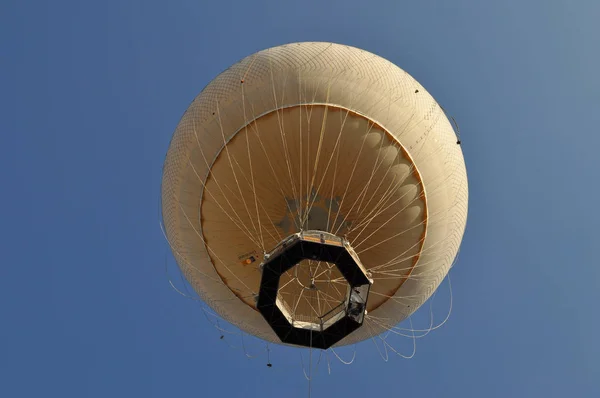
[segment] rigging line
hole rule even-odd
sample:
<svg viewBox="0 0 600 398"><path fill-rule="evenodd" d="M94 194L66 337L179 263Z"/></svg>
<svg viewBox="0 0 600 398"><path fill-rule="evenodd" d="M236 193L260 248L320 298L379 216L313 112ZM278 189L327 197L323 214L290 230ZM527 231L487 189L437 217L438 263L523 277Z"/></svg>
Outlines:
<svg viewBox="0 0 600 398"><path fill-rule="evenodd" d="M416 339L414 336L414 332L413 335L413 339L412 337L413 345L413 349L412 353L408 356L405 355L400 353L385 340L378 336L383 343L392 350L392 352L405 359L409 359L413 358L416 352ZM412 328L412 318L413 317L409 316L409 321Z"/></svg>
<svg viewBox="0 0 600 398"><path fill-rule="evenodd" d="M260 243L254 239L250 230L246 226L241 219L227 198L224 192L222 192L223 196L232 209L234 213L238 218L238 220L234 219L225 209L220 203L220 202L206 186L205 182L201 179L197 172L195 167L188 158L188 164L191 166L194 173L202 185L203 191L207 193L224 214L229 218L231 222L243 232L252 242L258 246L260 246ZM179 203L181 209L182 207L181 202L177 202ZM217 181L213 178L213 179L217 185ZM241 227L245 227L245 229Z"/></svg>
<svg viewBox="0 0 600 398"><path fill-rule="evenodd" d="M307 193L307 196L310 195L313 199L316 194L315 192L314 196L312 192L317 172L317 170L320 158L327 119L328 109L329 109L328 105L325 105L318 144L317 148L317 152L315 156L315 162L313 168L313 172L310 184L310 187ZM301 220L301 224L304 228L304 223L305 223L308 216L309 207L310 199L307 197L306 212L304 216L305 220ZM329 100L331 86L329 83L327 87L326 98L325 103L327 104Z"/></svg>
<svg viewBox="0 0 600 398"><path fill-rule="evenodd" d="M323 301L327 303L332 303L334 304L329 304L331 308L338 306L342 303L343 303L343 300L336 298L335 297L323 294L324 296L331 297L329 298L323 298ZM279 295L281 295L283 299L289 296L292 301L293 300L297 297L295 292L281 292L280 290ZM308 300L305 295L303 298Z"/></svg>
<svg viewBox="0 0 600 398"><path fill-rule="evenodd" d="M186 297L188 296L183 292L179 291L173 284L168 272L168 264L166 260L165 263L165 273L169 282L174 289L183 296ZM224 285L223 281L217 278L210 277L210 276L206 274L202 275L205 276L209 279L216 283L218 283L222 285ZM173 249L173 251L179 255L179 257L183 257L176 251L178 250ZM171 246L168 240L165 235L166 242ZM200 270L195 270L198 272L202 274L203 274ZM193 297L189 297L190 299L194 299ZM161 229L162 231L162 227L161 225ZM164 232L163 230L163 234L164 236Z"/></svg>
<svg viewBox="0 0 600 398"><path fill-rule="evenodd" d="M298 216L300 219L301 199L296 189L295 178L295 174L290 172L293 170L292 157L290 153L288 142L286 140L288 136L285 132L284 114L285 110L281 109L281 121L280 126L281 130L285 143L285 150L286 156L289 156L289 164L288 173L290 173L290 182L292 186L292 191L295 198L297 198L298 212ZM282 106L285 102L285 98L286 86L288 78L287 74L284 75L283 83L281 89L281 102ZM276 101L276 107L279 108L277 104L277 98ZM275 87L272 88L275 89ZM279 117L279 111L278 114Z"/></svg>
<svg viewBox="0 0 600 398"><path fill-rule="evenodd" d="M317 94L321 85L321 80L318 80L312 99L311 104L306 104L307 126L307 135L306 170L306 202L308 203L310 195L310 189L309 185L310 177L310 161L311 149L310 145L311 131L311 123L314 107L310 105L315 103ZM302 221L303 218L300 218L301 228L303 228ZM307 217L304 213L302 217ZM304 171L302 169L302 174Z"/></svg>
<svg viewBox="0 0 600 398"><path fill-rule="evenodd" d="M339 162L339 156L341 148L341 146L338 146L337 149L335 165L333 177L333 183L332 183L329 203L328 210L327 220L326 231L330 231L331 210L334 200L334 192L338 166ZM340 210L338 207L338 211ZM332 228L333 230L333 226L332 224Z"/></svg>
<svg viewBox="0 0 600 398"><path fill-rule="evenodd" d="M217 259L222 263L226 270L232 274L245 288L253 294L257 294L245 284L242 279L241 279L234 273L231 270L226 264L226 263L221 260L220 259L212 249L204 242L208 250L210 250ZM188 222L196 234L200 239L204 241L204 239L201 234L200 234L192 223L184 209L183 209L180 204L180 209L183 213Z"/></svg>
<svg viewBox="0 0 600 398"><path fill-rule="evenodd" d="M407 257L402 258L404 255L418 244L425 241L427 237L423 237L417 242L412 246L399 255L392 259L387 262L374 266L370 268L371 271L389 267L400 263L410 259L416 257L416 255L412 255ZM425 254L430 255L432 251L439 249L439 245L444 243L448 240L455 237L455 234L446 234L444 238L432 243L422 250L421 249L421 254ZM431 222L429 225L432 226Z"/></svg>
<svg viewBox="0 0 600 398"><path fill-rule="evenodd" d="M267 210L264 205L260 199L258 199L258 204L266 216L270 223L272 228L278 234L278 239L274 237L266 226L262 228L269 234L269 235L274 242L280 242L283 238L279 232L278 228L274 224ZM241 166L234 157L233 159L237 166L241 168ZM250 182L242 171L242 175L246 180L250 185ZM264 242L263 238L263 251L265 251ZM257 215L259 222L260 224L260 216ZM252 184L255 182L253 180Z"/></svg>
<svg viewBox="0 0 600 398"><path fill-rule="evenodd" d="M368 113L370 113L386 96L381 96L381 98L377 101L369 108ZM375 85L381 78L381 76L378 78L370 85L363 92L363 93L371 90ZM396 99L396 100L388 102L388 107L387 112L389 118L389 112L391 108L392 103L394 104L402 98L403 97L400 97ZM391 92L391 88L387 88L386 92ZM390 63L387 68L391 68L392 64ZM370 129L367 131L367 135L369 133ZM357 96L356 98L363 97L361 96ZM350 179L349 183L349 185L351 181Z"/></svg>
<svg viewBox="0 0 600 398"><path fill-rule="evenodd" d="M314 273L311 267L310 273L310 277L313 284L318 282L315 280L315 276L319 269L321 264L321 261L318 261L316 269L315 268ZM316 292L317 304L319 309L319 313L324 313L321 311L320 294L319 290L318 288Z"/></svg>
<svg viewBox="0 0 600 398"><path fill-rule="evenodd" d="M284 140L285 148L285 153L288 157L289 161L288 173L290 174L290 181L292 188L293 195L297 198L297 204L301 205L301 200L296 190L295 178L295 174L291 172L293 169L292 161L292 157L289 149L289 145L287 141L288 134L286 134L285 130L284 115L285 111L281 109L280 130L282 134ZM285 103L285 99L286 87L289 75L285 74L283 79L283 83L281 86L281 99L280 103L283 105ZM277 104L277 98L275 98L276 106L279 110L279 107ZM274 82L272 79L273 87L273 91L275 92ZM279 111L277 113L279 122ZM299 212L297 216L300 216Z"/></svg>
<svg viewBox="0 0 600 398"><path fill-rule="evenodd" d="M287 169L293 196L296 203L296 209L299 209L300 204L296 190L295 183L293 175L291 168L291 161L287 144L285 136L285 132L283 122L283 112L285 111L279 109L275 84L272 61L273 60L269 59L269 65L271 80L273 99L275 103L275 110L277 117L279 128L280 137L282 141L283 151L284 152ZM287 81L287 74L284 77L284 82L282 86L282 102L284 101L285 89L285 85ZM280 111L282 114L280 117Z"/></svg>
<svg viewBox="0 0 600 398"><path fill-rule="evenodd" d="M308 391L308 397L310 398L311 397L312 383L312 351L313 353L312 345L313 333L311 329L310 334L310 338L309 359L309 370Z"/></svg>
<svg viewBox="0 0 600 398"><path fill-rule="evenodd" d="M389 206L384 209L383 208L393 197L393 196L411 174L409 169L409 173L404 178L400 178L394 183L390 183L388 187L379 200L373 207L369 213L363 217L363 213L369 204L368 202L361 211L356 218L358 219L363 218L363 221L359 222L348 231L348 233L352 232L363 226L369 220L376 217L389 208ZM379 189L379 185L375 192L371 195L368 195L371 197L370 201L375 197ZM376 214L372 215L374 211Z"/></svg>
<svg viewBox="0 0 600 398"><path fill-rule="evenodd" d="M337 167L339 159L339 153L341 145L339 145L341 136L348 116L350 112L350 108L346 108L346 113L344 117L340 114L341 124L340 131L330 158L329 160L318 188L317 188L317 195L320 190L320 189L327 175L328 170L333 157L337 149L337 156L335 165L334 180L335 182L335 176L337 173ZM330 203L329 210L327 225L327 230L329 230L330 214L331 210L331 206L333 198L333 193L335 185L336 184L332 184L331 199ZM328 90L331 86L331 82L340 78L342 74L346 69L344 69L336 76L330 77ZM317 196L315 195L310 206L308 210L310 213L310 208L312 208ZM342 92L350 86L349 82L343 87ZM326 103L327 105L329 96L329 92L328 91ZM326 117L325 113L323 123L325 123ZM326 104L326 112L328 109ZM370 86L367 88L370 89Z"/></svg>
<svg viewBox="0 0 600 398"><path fill-rule="evenodd" d="M413 341L413 353L409 356L405 356L399 353L388 343L386 339L380 338L392 351L406 359L409 359L413 357L416 351L416 338L420 338L414 334L414 332L410 335L403 334L395 331L387 325L380 323L373 319L373 321L376 325L385 329L394 334L404 337L411 338ZM410 315L409 318L412 327L412 320ZM427 334L420 336L423 337Z"/></svg>
<svg viewBox="0 0 600 398"><path fill-rule="evenodd" d="M365 249L356 253L358 254L362 253L380 245L388 241L406 233L420 227L427 225L427 218L425 218L420 222L410 226L402 230L398 233L392 236L385 239L381 240ZM356 238L353 238L352 246L355 250L368 240L375 234L385 227L388 223L392 221L412 204L410 201L408 204L399 210L393 215L389 217L386 217L386 221L381 224L378 228L365 238L357 244L353 244ZM417 242L418 245L425 241L426 235L424 234ZM411 246L411 250L412 249L415 245Z"/></svg>
<svg viewBox="0 0 600 398"><path fill-rule="evenodd" d="M200 298L190 296L183 292L175 286L171 279L168 280L169 284L174 291L184 297L193 301L200 302L205 302ZM209 300L212 302L219 302L236 301L240 299L237 295L235 298L223 299ZM241 298L249 298L253 297L253 295L242 296Z"/></svg>
<svg viewBox="0 0 600 398"><path fill-rule="evenodd" d="M221 113L219 103L220 102L216 101L217 114L221 133L223 139L223 143L226 152L230 167L232 173L237 187L245 209L256 234L259 235L255 225L246 202L244 195L242 192L238 179L231 160L231 157L225 136L224 129L222 123Z"/></svg>
<svg viewBox="0 0 600 398"><path fill-rule="evenodd" d="M304 289L302 289L299 294L295 305L293 309L293 314L294 320L296 317L296 311L300 302L301 299L304 292Z"/></svg>
<svg viewBox="0 0 600 398"><path fill-rule="evenodd" d="M345 199L347 195L351 184L354 177L354 173L358 164L366 139L372 129L374 124L369 121L369 128L365 134L359 152L356 156L353 168L341 201L338 205L338 209L336 213L335 219L331 225L332 230L334 228L340 213L342 212L342 207ZM346 215L340 223L335 231L335 234L338 234L340 229L343 227L350 213L353 209L356 203L356 199L353 205L346 213ZM359 193L359 197L364 193L366 193L367 187L363 187L361 193ZM327 221L329 224L329 215ZM339 160L339 153L338 158ZM337 161L336 166L337 168ZM333 193L333 187L332 190Z"/></svg>
<svg viewBox="0 0 600 398"><path fill-rule="evenodd" d="M328 171L336 150L338 151L338 158L339 160L339 155L340 141L346 121L350 111L351 110L347 109L346 114L343 120L332 152L326 167L323 172L323 176L319 185L310 205L307 215L308 216L315 202L322 185L325 180ZM326 123L326 113L324 114L323 129ZM335 185L336 184L332 184L332 192ZM330 205L331 207L331 202L334 198L331 198ZM337 171L337 162L335 168ZM328 109L326 106L326 110ZM328 221L329 224L329 218Z"/></svg>
<svg viewBox="0 0 600 398"><path fill-rule="evenodd" d="M367 326L370 336L371 341L373 342L380 356L384 362L388 362L389 358L387 354L387 348L386 351L386 356L384 357L375 338L375 334L373 328L370 324L367 318L367 322L364 322ZM384 348L385 350L385 345Z"/></svg>
<svg viewBox="0 0 600 398"><path fill-rule="evenodd" d="M432 331L437 329L441 327L449 320L453 307L453 294L450 276L449 272L446 277L448 280L450 300L449 304L449 308L444 320L437 325L433 327L433 300L437 293L437 288L430 302L430 325L428 329L409 329L393 326L392 329L402 331L425 333L425 334L415 337L421 338L427 335ZM370 314L369 317L373 317Z"/></svg>
<svg viewBox="0 0 600 398"><path fill-rule="evenodd" d="M336 267L335 263L331 263L324 261L323 260L325 270L318 274L315 272L312 276L315 278L322 276L325 272L329 271L334 268L336 268Z"/></svg>
<svg viewBox="0 0 600 398"><path fill-rule="evenodd" d="M385 217L386 219L378 228L365 238L357 244L353 245L355 249L369 239L386 225L394 220L398 216L416 202L420 201L422 199L421 195L417 195L395 213L391 216ZM377 215L371 218L362 228L359 233L355 236L353 236L353 242L357 241L358 239L366 229L377 217ZM411 191L407 191L394 201L388 208L400 201L406 196L412 193ZM427 218L424 219L418 226L426 223ZM411 226L403 232L413 229L414 227ZM381 215L387 208L380 213Z"/></svg>
<svg viewBox="0 0 600 398"><path fill-rule="evenodd" d="M406 306L408 302L409 303L412 304L419 301L420 300L426 296L425 294L417 295L416 298L413 295L411 298L407 297L398 297L392 296L374 291L373 291L369 293L374 295L387 298L388 300L392 300L393 302L402 306Z"/></svg>
<svg viewBox="0 0 600 398"><path fill-rule="evenodd" d="M380 269L369 269L372 273L387 276L399 276L395 273L399 273L407 271L411 269L416 269L433 264L439 262L440 258L444 257L448 254L443 252L436 257L426 262L419 261L418 267L409 266L401 268L378 270ZM414 254L397 261L391 260L395 262L388 264L384 264L386 267L403 263L409 260L421 257L422 254L431 255L428 251L426 254L424 249L422 252Z"/></svg>
<svg viewBox="0 0 600 398"><path fill-rule="evenodd" d="M262 150L269 165L271 173L277 183L280 192L290 214L294 213L291 208L287 200L286 199L286 195L284 191L283 186L276 173L272 163L265 147L261 138L261 134L259 132L258 127L256 123L251 123L252 129L257 138ZM298 223L295 217L292 218L298 229L299 229ZM255 116L255 110L252 104L253 113Z"/></svg>
<svg viewBox="0 0 600 398"><path fill-rule="evenodd" d="M245 356L250 359L255 358L257 358L259 354L257 355L253 355L249 354L246 348L244 336L246 333L242 331L241 333L241 337L242 345L244 352Z"/></svg>
<svg viewBox="0 0 600 398"><path fill-rule="evenodd" d="M299 167L298 171L299 177L299 198L303 198L303 180L302 182L304 172L303 171L303 136L302 122L303 116L302 112L303 108L300 104L298 111L299 113L299 162ZM298 103L302 104L302 93L301 74L301 70L302 69L298 68L298 89L299 99ZM302 206L298 207L299 213L299 219L303 218L302 210Z"/></svg>
<svg viewBox="0 0 600 398"><path fill-rule="evenodd" d="M213 180L217 186L226 202L229 206L237 218L238 222L244 227L246 228L247 234L250 240L254 241L251 236L251 232L243 222L233 206L228 199L227 196L221 187L216 177L212 172L212 168L208 161L200 144L199 138L196 130L195 123L192 126L198 147L206 165L207 169L207 173L206 178L212 175ZM201 178L192 162L190 157L188 157L188 164L190 164L198 180L202 185L203 190L205 190L217 204L225 214L237 226L242 230L242 232L246 233L235 221L227 211L221 206L219 202L212 193L207 189L205 181Z"/></svg>
<svg viewBox="0 0 600 398"><path fill-rule="evenodd" d="M186 257L178 250L177 250L167 237L166 232L161 223L161 230L165 239L169 245L171 249L184 265L192 269L210 280L223 286L226 286L233 291L237 291L241 293L244 292L240 289L234 288L235 287L230 287L223 283L222 279L216 278L210 275L205 273L199 269L194 265L189 263L185 260L182 260ZM223 263L218 257L217 255L213 253L217 259ZM207 245L207 249L209 249Z"/></svg>
<svg viewBox="0 0 600 398"><path fill-rule="evenodd" d="M238 335L240 334L239 330L235 331L231 331L224 328L220 326L219 321L219 317L214 321L216 322L211 321L208 315L212 315L202 307L200 308L203 310L203 314L206 319L217 331L231 335Z"/></svg>
<svg viewBox="0 0 600 398"><path fill-rule="evenodd" d="M375 277L376 280L395 279L399 278L407 280L425 281L437 278L437 274L441 269L445 269L447 266L446 255L438 257L435 261L432 261L427 264L417 264L413 266L409 266L399 271L393 270L396 272L404 272L413 271L409 274L404 273L400 274L396 274L391 272L381 271L370 271L376 274L382 275L382 277ZM429 269L421 270L431 264L439 263L440 258L444 261L440 266Z"/></svg>
<svg viewBox="0 0 600 398"><path fill-rule="evenodd" d="M323 353L326 351L322 349L320 350L319 351L319 356L317 360L315 371L318 372L319 366L321 362L323 355Z"/></svg>
<svg viewBox="0 0 600 398"><path fill-rule="evenodd" d="M380 212L379 210L383 208L391 199L396 190L412 175L416 172L416 166L414 162L412 162L405 177L398 180L395 184L391 182L386 191L378 202L364 218L368 218L375 211L377 216L390 207L388 206ZM371 198L356 218L360 219L364 211L375 196L389 171L393 165L391 165L386 172L386 174L381 180L379 185L370 197ZM419 160L423 163L427 161L429 157L437 156L442 147L438 146L437 150L432 152L423 159ZM364 224L364 220L351 229L352 232ZM405 149L401 146L399 152L404 153Z"/></svg>
<svg viewBox="0 0 600 398"><path fill-rule="evenodd" d="M187 283L186 282L183 272L182 273L180 269L179 275L180 277L180 281L182 285L185 290L186 294L191 298L193 297L193 294L191 293ZM196 292L196 296L198 296L199 298L199 296Z"/></svg>
<svg viewBox="0 0 600 398"><path fill-rule="evenodd" d="M390 269L389 267L397 266L410 260L419 259L421 256L426 255L430 257L435 256L445 256L446 254L442 247L434 247L437 245L444 242L444 240L439 240L439 241L431 244L431 247L425 247L418 253L407 255L405 255L417 245L414 245L409 248L388 261L372 266L369 271L384 274L389 273L406 271L413 268L412 265L407 267L395 268ZM436 257L436 259L425 262L420 262L419 267L434 263L440 257ZM425 239L421 239L415 244L419 244L425 241Z"/></svg>
<svg viewBox="0 0 600 398"><path fill-rule="evenodd" d="M262 230L261 220L258 207L258 200L257 196L255 183L254 178L254 174L252 162L252 157L250 151L250 146L249 137L248 131L246 126L244 133L246 140L248 160L249 162L250 170L252 185L252 189L254 197L255 207L257 218L257 222L259 227L260 237L263 252L266 252ZM248 125L246 109L246 100L244 88L244 78L242 78L241 88L241 92L245 126Z"/></svg>
<svg viewBox="0 0 600 398"><path fill-rule="evenodd" d="M389 237L379 241L375 243L367 248L356 253L359 254L372 249L378 246L410 231L417 228L427 224L429 218L435 217L438 214L434 213L433 215L428 215L428 218L426 218L420 222L401 231ZM353 246L355 250L371 237L371 236L377 232L386 225L390 221L386 221L372 233L368 237L364 239L358 244ZM423 243L427 238L426 234L416 243ZM393 217L395 217L403 211L404 209L395 214ZM443 210L438 213L446 212Z"/></svg>
<svg viewBox="0 0 600 398"><path fill-rule="evenodd" d="M313 267L314 261L312 260L308 260L309 270L309 277L314 280L314 276L320 267L321 261L317 261L317 265L313 273Z"/></svg>
<svg viewBox="0 0 600 398"><path fill-rule="evenodd" d="M301 350L300 349L299 354L301 358L301 365L305 379L308 381L310 380L309 376L306 372L306 369L304 363L303 355Z"/></svg>
<svg viewBox="0 0 600 398"><path fill-rule="evenodd" d="M392 161L385 172L384 175L379 178L380 181L378 185L372 193L368 195L364 195L370 197L364 207L360 206L357 211L356 219L359 220L362 218L363 214L368 207L371 202L378 194L379 190L386 179L390 171L395 165L400 164ZM379 201L374 207L375 209L381 201L385 199L393 196L397 189L405 181L399 181L395 183L392 175L390 183L382 195L382 197ZM373 210L364 217L369 217ZM359 228L357 227L353 227L352 230Z"/></svg>
<svg viewBox="0 0 600 398"><path fill-rule="evenodd" d="M296 277L292 277L291 279L282 286L279 288L280 292L287 286L291 283L295 281L296 280L298 279Z"/></svg>
<svg viewBox="0 0 600 398"><path fill-rule="evenodd" d="M387 210L394 205L400 201L406 196L412 193L409 189L409 191L405 192L387 207L384 209L379 209L375 214L356 224L348 233L356 232L361 227L363 228L352 238L355 242L376 218L381 215ZM417 192L414 198L406 205L399 210L392 218L393 219L405 210L411 205L417 201L422 199L422 195ZM395 192L392 192L389 197L392 198ZM387 217L385 217L388 222L392 220ZM371 234L369 237L365 238L365 240L371 237Z"/></svg>
<svg viewBox="0 0 600 398"><path fill-rule="evenodd" d="M342 76L345 71L356 66L358 64L355 64L350 67L343 69L336 75L330 77L327 84L327 90L325 104L325 111L322 123L323 123L321 130L321 135L317 152L313 176L310 188L307 186L307 194L306 198L307 204L307 213L308 211L308 205L310 201L310 197L312 194L312 188L316 174L316 170L320 155L320 149L323 136L323 131L327 116L328 107L327 105L329 101L330 93L332 82L337 82ZM321 81L319 80L313 96L313 103L314 103ZM307 184L309 179L309 169L307 166ZM308 218L308 214L304 214L304 219ZM308 134L307 139L309 140L311 134ZM311 114L312 116L313 107L311 107ZM310 157L308 155L307 160L307 164ZM347 88L350 84L349 82L346 85ZM310 146L310 142L308 142L308 149ZM325 171L323 178L324 180L326 172ZM316 197L316 194L314 199L313 197L313 204ZM309 118L309 126L310 124L310 116ZM319 189L317 189L318 194ZM325 49L323 53L326 51Z"/></svg>
<svg viewBox="0 0 600 398"><path fill-rule="evenodd" d="M315 171L317 167L320 156L319 148L320 148L323 136L323 131L327 116L329 96L332 82L340 78L343 72L342 70L337 76L331 76L327 83L327 91L326 95L324 116L322 121L321 136L319 142L319 147L317 151L317 155L315 158L315 163L312 180L310 177L310 168L307 163L310 163L310 122L314 108L312 105L315 103L316 97L322 82L319 79L313 95L312 102L306 104L308 123L307 146L307 161L306 178L307 188L306 201L307 213L308 213L308 209L312 194L312 188L316 175ZM304 214L303 219L304 221L308 216L309 214ZM313 202L316 197L316 195L314 195ZM311 112L307 112L309 108ZM311 181L310 186L309 185L309 181Z"/></svg>
<svg viewBox="0 0 600 398"><path fill-rule="evenodd" d="M341 293L339 297L335 297L325 293L322 290L321 293L324 296L323 301L325 301L327 303L332 303L334 304L332 307L338 306L342 301L343 303L343 299L340 298L338 298L342 296ZM287 293L290 294L291 296L291 293Z"/></svg>
<svg viewBox="0 0 600 398"><path fill-rule="evenodd" d="M319 314L323 314L322 308L321 305L320 292L318 289L316 292L317 305L319 310ZM315 283L317 282L312 282Z"/></svg>
<svg viewBox="0 0 600 398"><path fill-rule="evenodd" d="M332 285L331 283L338 283L337 281L333 280L334 281L330 280L328 286L328 290L330 287L334 289L338 296L338 297L342 297L344 296L337 288L335 284ZM324 292L323 291L323 296L328 297L330 297L329 301L336 302L336 306L339 305L340 300L331 295ZM341 284L347 285L347 282L343 281L345 282L339 282Z"/></svg>
<svg viewBox="0 0 600 398"><path fill-rule="evenodd" d="M383 151L383 145L387 138L385 131L381 135L380 146L377 153L377 157L375 161L373 171L372 169L371 175L366 185L358 207L356 211L360 216L361 212L361 209L364 201L367 196L367 193L373 180L375 179L375 175L379 170L385 161L386 154L383 155L380 163L379 158ZM390 169L393 164L393 160L388 167L387 171L381 179L380 186Z"/></svg>
<svg viewBox="0 0 600 398"><path fill-rule="evenodd" d="M307 302L309 306L313 311L317 319L319 316L319 312L314 307L311 302L311 301L313 298L313 296L311 294L308 298L305 294L304 298L306 302Z"/></svg>
<svg viewBox="0 0 600 398"><path fill-rule="evenodd" d="M340 225L336 231L336 235L348 217L352 212L359 199L365 195L377 169L378 169L378 165L379 157L381 153L381 148L384 140L382 139L379 144L380 146L377 152L377 156L373 164L373 169L371 170L371 174L366 184L361 190L359 194L350 208L346 213L346 214ZM372 126L368 129L371 130ZM366 139L366 134L365 137Z"/></svg>
<svg viewBox="0 0 600 398"><path fill-rule="evenodd" d="M326 357L328 369L328 374L331 375L331 370L329 354L329 350L325 350Z"/></svg>
<svg viewBox="0 0 600 398"><path fill-rule="evenodd" d="M335 226L338 218L342 210L344 202L350 186L355 173L356 168L364 147L365 142L367 137L374 125L371 121L368 121L368 125L369 127L366 133L363 138L359 152L356 156L350 177L347 184L343 195L339 205L338 206L338 210L332 224L332 230ZM334 233L336 236L340 228L344 225L346 217L344 218Z"/></svg>
<svg viewBox="0 0 600 398"><path fill-rule="evenodd" d="M331 266L324 272L328 272L328 281L326 285L325 289L322 293L323 297L324 295L324 300L327 300L327 297L334 297L328 294L332 290L331 285L331 276L333 271L333 267Z"/></svg>
<svg viewBox="0 0 600 398"><path fill-rule="evenodd" d="M351 365L354 361L356 357L356 344L353 345L354 349L352 359L349 361L344 361L337 353L333 347L329 348L329 349L337 358L342 364L347 365Z"/></svg>
<svg viewBox="0 0 600 398"><path fill-rule="evenodd" d="M370 235L365 238L357 245L354 247L356 248L367 240L373 235L399 215L404 211L410 206L416 202L422 199L423 192L420 194L416 194L412 200L399 210L390 217L386 217L386 221L382 224L374 231ZM433 214L429 214L416 226L424 225L429 223L429 219L445 212L449 212L449 209L443 209ZM411 193L411 191L407 191L379 213L381 214L394 205L402 199L407 195ZM354 241L364 232L367 226L374 220L376 216L373 216L368 222L357 236L353 237ZM444 186L442 184L428 194L431 196L437 194L437 189ZM403 233L413 228L412 226L406 230L400 232Z"/></svg>

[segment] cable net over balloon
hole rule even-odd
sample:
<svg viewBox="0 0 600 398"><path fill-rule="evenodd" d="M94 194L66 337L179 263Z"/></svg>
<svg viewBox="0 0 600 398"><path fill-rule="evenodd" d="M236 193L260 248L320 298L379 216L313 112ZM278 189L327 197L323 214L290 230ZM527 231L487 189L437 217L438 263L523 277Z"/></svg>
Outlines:
<svg viewBox="0 0 600 398"><path fill-rule="evenodd" d="M189 285L208 306L207 315L212 321L221 318L252 336L274 343L281 342L255 308L261 281L260 265L271 250L287 237L307 230L323 231L346 239L372 278L364 324L339 342L337 347L375 338L384 344L376 346L384 358L392 347L385 344L388 335L405 335L413 340L431 329L400 328L396 325L410 317L434 292L448 272L458 252L466 222L468 194L465 167L457 137L442 108L413 77L383 58L359 49L330 43L295 43L258 52L237 63L213 80L192 103L177 126L165 162L162 189L162 212L165 234L177 261ZM294 321L314 322L344 302L348 284L334 264L306 259L281 275L278 294Z"/></svg>

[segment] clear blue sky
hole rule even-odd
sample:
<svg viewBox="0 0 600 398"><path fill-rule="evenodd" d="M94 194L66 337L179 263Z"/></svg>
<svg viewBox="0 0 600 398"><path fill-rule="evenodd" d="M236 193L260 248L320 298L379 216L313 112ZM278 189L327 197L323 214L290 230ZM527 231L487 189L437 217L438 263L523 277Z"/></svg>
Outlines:
<svg viewBox="0 0 600 398"><path fill-rule="evenodd" d="M307 388L296 352L275 355L273 368L267 368L263 360L247 360L242 351L230 349L204 317L198 305L172 292L164 274L165 257L172 260L159 228L159 189L162 163L172 132L185 108L204 85L230 64L260 49L292 41L333 41L364 48L391 60L417 78L460 123L470 182L470 214L460 260L453 272L454 310L448 324L418 342L415 359L382 361L370 341L359 347L357 360L351 367L332 362L332 376L321 370L313 383L313 396L521 397L600 397L600 269L598 265L600 106L599 1L494 1L354 1L24 1L3 0L0 6L0 247L0 397L304 397ZM435 311L442 317L448 301L447 290L441 290Z"/></svg>

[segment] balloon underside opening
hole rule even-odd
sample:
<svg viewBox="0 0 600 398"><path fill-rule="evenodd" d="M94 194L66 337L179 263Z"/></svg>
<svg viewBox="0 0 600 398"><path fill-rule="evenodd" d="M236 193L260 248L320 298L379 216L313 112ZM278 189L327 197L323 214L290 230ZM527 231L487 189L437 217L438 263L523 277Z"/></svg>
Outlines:
<svg viewBox="0 0 600 398"><path fill-rule="evenodd" d="M287 238L265 256L265 261L260 265L262 275L257 305L259 311L283 343L314 348L327 349L357 329L363 324L369 292L372 282L356 254L347 241L327 232L313 230L300 232ZM330 309L323 308L318 296L310 305L315 314L313 317L295 316L294 302L288 302L280 293L280 279L283 274L298 267L312 265L303 263L306 259L317 263L316 271L320 262L335 266L347 284L343 298ZM320 290L314 280L319 277L314 273L310 282L302 288L309 290Z"/></svg>

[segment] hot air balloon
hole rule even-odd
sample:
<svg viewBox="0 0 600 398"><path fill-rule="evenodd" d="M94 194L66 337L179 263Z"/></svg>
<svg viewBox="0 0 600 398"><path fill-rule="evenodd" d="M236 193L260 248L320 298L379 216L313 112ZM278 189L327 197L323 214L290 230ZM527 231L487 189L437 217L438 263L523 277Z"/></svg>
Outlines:
<svg viewBox="0 0 600 398"><path fill-rule="evenodd" d="M332 43L313 42L288 44L260 51L241 60L211 81L185 111L174 133L164 164L162 183L162 215L166 236L181 271L202 300L224 319L244 331L268 342L324 349L358 342L385 331L407 318L429 298L447 274L457 254L466 225L468 197L467 175L459 140L445 112L424 87L403 70L379 56L357 48Z"/></svg>

